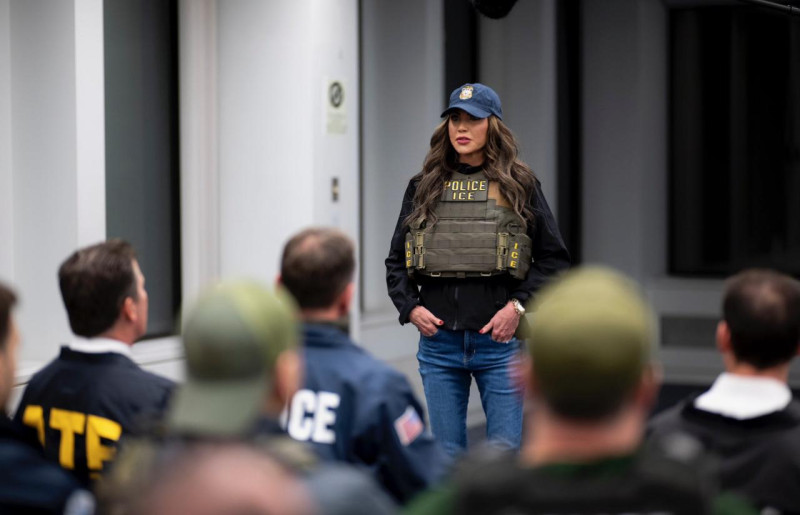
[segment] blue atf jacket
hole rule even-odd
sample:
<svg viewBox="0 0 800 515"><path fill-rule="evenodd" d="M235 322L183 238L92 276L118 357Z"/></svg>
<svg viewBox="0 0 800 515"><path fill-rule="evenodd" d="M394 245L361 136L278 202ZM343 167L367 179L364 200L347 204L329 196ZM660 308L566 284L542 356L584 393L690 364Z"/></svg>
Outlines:
<svg viewBox="0 0 800 515"><path fill-rule="evenodd" d="M406 379L402 374L376 359L352 342L346 334L334 325L313 323L304 325L305 386L293 398L288 412L287 427L289 434L297 440L310 441L322 459L349 462L367 468L381 485L399 501L404 503L442 478L447 471L449 460L428 431L423 411Z"/></svg>
<svg viewBox="0 0 800 515"><path fill-rule="evenodd" d="M90 513L93 508L93 501L89 493L81 489L77 480L54 464L47 461L43 456L40 449L30 444L4 414L0 414L0 513L31 514L62 514L67 506L76 513Z"/></svg>
<svg viewBox="0 0 800 515"><path fill-rule="evenodd" d="M80 352L62 346L59 357L33 376L25 390L14 420L27 431L27 436L40 441L46 457L72 472L86 486L100 475L104 467L113 458L119 438L144 428L163 414L174 385L172 381L144 370L126 356L112 352L92 354Z"/></svg>

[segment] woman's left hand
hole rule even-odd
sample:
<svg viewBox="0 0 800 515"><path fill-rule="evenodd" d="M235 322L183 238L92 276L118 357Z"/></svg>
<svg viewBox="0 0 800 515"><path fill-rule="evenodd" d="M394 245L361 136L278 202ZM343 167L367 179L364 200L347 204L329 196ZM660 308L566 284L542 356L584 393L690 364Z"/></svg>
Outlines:
<svg viewBox="0 0 800 515"><path fill-rule="evenodd" d="M514 308L513 304L509 301L506 305L495 314L492 318L479 332L485 334L491 330L491 335L492 339L498 342L505 343L509 342L513 337L519 323L519 316Z"/></svg>

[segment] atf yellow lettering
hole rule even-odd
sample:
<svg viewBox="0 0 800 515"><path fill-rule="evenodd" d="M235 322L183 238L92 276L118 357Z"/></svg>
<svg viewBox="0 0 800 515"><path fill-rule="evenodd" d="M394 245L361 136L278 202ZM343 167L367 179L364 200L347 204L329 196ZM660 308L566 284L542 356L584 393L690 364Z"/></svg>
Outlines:
<svg viewBox="0 0 800 515"><path fill-rule="evenodd" d="M60 430L61 434L59 450L59 461L62 467L68 469L74 469L74 462L75 434L83 434L85 425L86 416L80 413L52 408L50 411L50 419L49 424L52 429Z"/></svg>
<svg viewBox="0 0 800 515"><path fill-rule="evenodd" d="M102 444L101 438L115 441L119 440L122 433L122 429L121 425L114 421L101 417L89 414L86 427L86 445L87 465L90 470L102 470L104 461L110 461L114 456L116 449Z"/></svg>
<svg viewBox="0 0 800 515"><path fill-rule="evenodd" d="M25 409L22 420L24 425L34 428L37 432L38 439L42 446L44 446L45 440L45 427L44 422L43 409L41 406L33 405L28 405Z"/></svg>

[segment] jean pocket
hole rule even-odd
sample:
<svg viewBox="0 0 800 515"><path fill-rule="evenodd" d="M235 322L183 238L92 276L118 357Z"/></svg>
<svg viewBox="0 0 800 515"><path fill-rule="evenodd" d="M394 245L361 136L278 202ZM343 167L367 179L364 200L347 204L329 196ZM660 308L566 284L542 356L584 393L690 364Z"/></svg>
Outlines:
<svg viewBox="0 0 800 515"><path fill-rule="evenodd" d="M491 342L500 345L507 346L512 344L516 344L518 340L515 336L511 336L513 337L508 341L506 342L502 342L495 340L489 333L489 337L491 341Z"/></svg>
<svg viewBox="0 0 800 515"><path fill-rule="evenodd" d="M438 328L434 334L430 336L426 336L420 332L420 343L421 345L426 343L433 342L436 338L439 333L439 332Z"/></svg>

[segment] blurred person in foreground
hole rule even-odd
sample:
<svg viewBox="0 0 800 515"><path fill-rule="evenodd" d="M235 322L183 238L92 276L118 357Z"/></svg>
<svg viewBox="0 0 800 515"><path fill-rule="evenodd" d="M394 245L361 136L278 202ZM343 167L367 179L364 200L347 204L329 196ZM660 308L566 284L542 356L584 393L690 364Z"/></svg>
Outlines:
<svg viewBox="0 0 800 515"><path fill-rule="evenodd" d="M0 283L0 404L3 408L0 418L0 513L73 514L89 514L93 512L94 502L91 494L81 488L77 480L56 465L47 461L35 441L29 442L4 412L15 382L17 355L20 344L20 336L12 312L16 299L15 293Z"/></svg>
<svg viewBox="0 0 800 515"><path fill-rule="evenodd" d="M138 515L171 515L176 514L211 515L312 515L316 512L305 485L289 469L269 455L259 451L252 446L233 442L197 443L161 464L154 472L154 478L136 499L132 512Z"/></svg>
<svg viewBox="0 0 800 515"><path fill-rule="evenodd" d="M690 397L652 420L649 427L652 435L657 437L678 432L692 435L721 458L721 486L746 496L767 513L800 513L800 402L792 398L792 393L787 384L790 366L800 347L800 283L788 276L769 270L752 269L741 272L728 280L722 306L722 320L717 324L716 345L722 356L725 369L707 392Z"/></svg>
<svg viewBox="0 0 800 515"><path fill-rule="evenodd" d="M299 338L295 316L290 299L250 282L220 284L208 290L185 315L183 333L187 382L178 389L171 404L164 433L159 437L130 441L97 494L102 506L108 513L120 514L138 513L140 491L164 491L159 471L173 463L194 463L196 453L205 453L213 443L239 443L237 454L254 453L249 462L272 460L281 466L282 474L303 482L318 514L394 514L394 505L368 477L349 467L322 465L305 445L291 439L279 425L279 415L301 382L302 365L295 349ZM207 495L233 495L251 483L241 472ZM202 490L209 479L201 470L190 480L173 473L181 488ZM180 513L204 515L203 505L191 503L187 499ZM213 467L200 458L198 466L213 474Z"/></svg>
<svg viewBox="0 0 800 515"><path fill-rule="evenodd" d="M148 316L148 296L143 275L131 245L121 240L110 240L77 250L63 262L58 272L60 290L75 339L61 348L59 356L33 376L26 388L15 417L16 422L24 425L32 436L39 439L48 458L70 471L86 485L98 478L108 462L113 459L118 442L122 437L139 432L163 414L174 385L170 380L143 370L132 360L132 345L146 333Z"/></svg>
<svg viewBox="0 0 800 515"><path fill-rule="evenodd" d="M624 277L601 267L574 270L544 289L535 302L531 338L530 359L524 362L521 374L533 412L526 419L526 435L520 454L476 457L464 464L449 486L419 499L407 512L417 514L644 514L663 513L691 515L715 513L754 513L735 498L717 496L712 462L701 453L699 444L689 439L643 445L645 420L657 394L658 380L651 356L653 331L651 311L634 287Z"/></svg>
<svg viewBox="0 0 800 515"><path fill-rule="evenodd" d="M298 302L303 323L303 353L305 368L303 387L293 396L288 415L288 433L297 440L310 442L323 459L347 462L366 468L395 499L404 504L417 493L430 487L447 472L449 459L432 437L426 426L424 412L405 376L369 354L349 338L348 317L355 289L353 278L355 267L354 245L343 232L329 228L311 228L294 235L284 247L279 282Z"/></svg>

